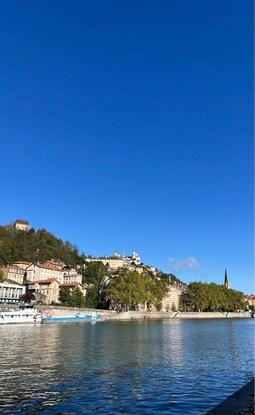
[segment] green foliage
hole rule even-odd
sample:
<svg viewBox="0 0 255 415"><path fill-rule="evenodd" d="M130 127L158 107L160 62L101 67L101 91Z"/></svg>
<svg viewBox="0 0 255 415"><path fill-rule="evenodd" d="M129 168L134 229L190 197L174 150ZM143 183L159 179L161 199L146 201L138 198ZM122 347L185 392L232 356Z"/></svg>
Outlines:
<svg viewBox="0 0 255 415"><path fill-rule="evenodd" d="M143 304L147 303L148 307L153 304L159 309L161 308L161 301L167 290L167 285L165 281L148 273L139 274L137 271L130 271L124 268L119 270L117 274L111 278L107 288L107 296L110 300L113 307L120 310L136 310L139 304Z"/></svg>
<svg viewBox="0 0 255 415"><path fill-rule="evenodd" d="M110 273L105 265L99 261L94 262L86 262L86 268L81 271L83 278L83 283L88 284L88 287L86 297L86 303L88 307L99 308L108 308L109 304L109 301L106 295L106 287L110 277Z"/></svg>
<svg viewBox="0 0 255 415"><path fill-rule="evenodd" d="M59 296L59 300L60 300L62 304L69 306L71 302L71 292L69 287L61 287L60 290Z"/></svg>
<svg viewBox="0 0 255 415"><path fill-rule="evenodd" d="M4 273L2 269L0 269L0 282L3 282L5 278L4 277Z"/></svg>
<svg viewBox="0 0 255 415"><path fill-rule="evenodd" d="M79 255L78 249L68 241L65 242L58 238L57 238L46 230L42 229L35 231L32 229L28 232L16 231L12 228L0 227L0 264L6 264L21 260L35 262L43 262L52 258L61 260L62 261L69 265L83 264L83 257Z"/></svg>
<svg viewBox="0 0 255 415"><path fill-rule="evenodd" d="M184 311L228 311L232 311L243 310L247 308L247 302L242 292L236 291L231 289L227 289L225 286L212 283L211 284L207 284L199 282L192 282L183 293L180 300L181 306Z"/></svg>
<svg viewBox="0 0 255 415"><path fill-rule="evenodd" d="M68 287L61 287L60 292L59 299L63 305L73 307L84 307L86 303L85 304L85 299L83 294L79 288L80 287L77 287L72 290Z"/></svg>

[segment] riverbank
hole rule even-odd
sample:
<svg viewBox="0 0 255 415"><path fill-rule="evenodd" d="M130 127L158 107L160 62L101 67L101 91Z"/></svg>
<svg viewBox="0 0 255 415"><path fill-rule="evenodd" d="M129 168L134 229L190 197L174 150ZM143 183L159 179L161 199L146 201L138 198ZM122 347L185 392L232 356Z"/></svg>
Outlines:
<svg viewBox="0 0 255 415"><path fill-rule="evenodd" d="M44 313L49 315L56 316L71 315L78 312L82 314L94 312L102 316L103 319L108 320L118 320L122 321L135 320L152 320L175 319L207 319L240 318L250 318L251 314L248 312L228 312L230 313L222 312L178 312L159 312L137 311L130 311L117 313L117 312L109 310L103 310L83 308L78 308L55 306L38 306L37 308Z"/></svg>
<svg viewBox="0 0 255 415"><path fill-rule="evenodd" d="M207 413L206 415L254 415L254 377L253 379L228 398Z"/></svg>

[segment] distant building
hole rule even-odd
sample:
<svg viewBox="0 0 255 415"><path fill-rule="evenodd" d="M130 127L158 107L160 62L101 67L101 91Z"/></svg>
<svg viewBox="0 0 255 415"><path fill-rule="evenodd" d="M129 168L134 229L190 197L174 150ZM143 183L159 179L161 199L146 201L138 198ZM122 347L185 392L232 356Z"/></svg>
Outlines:
<svg viewBox="0 0 255 415"><path fill-rule="evenodd" d="M7 281L3 281L5 282L0 282L0 303L11 303L11 304L19 302L22 296L25 292L25 288L24 286Z"/></svg>
<svg viewBox="0 0 255 415"><path fill-rule="evenodd" d="M59 283L56 279L52 278L48 278L50 279L42 280L36 280L29 282L27 282L27 287L29 291L35 294L36 299L40 301L40 300L45 304L59 303L59 291L60 285Z"/></svg>
<svg viewBox="0 0 255 415"><path fill-rule="evenodd" d="M225 269L224 284L224 286L228 289L232 288L231 287L231 284L228 277L227 270L228 269Z"/></svg>
<svg viewBox="0 0 255 415"><path fill-rule="evenodd" d="M141 259L139 255L135 252L134 253L133 251L131 256L124 256L116 253L112 256L111 257L107 257L87 258L86 261L89 262L97 262L99 261L113 270L118 270L116 269L124 267L128 268L132 268L135 265L140 265L141 263Z"/></svg>
<svg viewBox="0 0 255 415"><path fill-rule="evenodd" d="M30 228L30 226L29 222L25 220L17 219L14 224L14 226L15 230L24 231L24 232L28 232Z"/></svg>
<svg viewBox="0 0 255 415"><path fill-rule="evenodd" d="M69 269L67 268L63 268L63 283L64 285L77 284L82 284L82 275L77 273L75 269L73 268Z"/></svg>
<svg viewBox="0 0 255 415"><path fill-rule="evenodd" d="M41 263L39 264L32 264L27 267L26 272L26 281L31 281L29 282L44 280L52 279L56 279L60 284L63 284L64 278L64 273L61 267L59 266L48 263Z"/></svg>
<svg viewBox="0 0 255 415"><path fill-rule="evenodd" d="M5 279L9 280L18 284L22 284L24 283L24 279L25 269L21 268L16 265L10 265L8 266L2 267Z"/></svg>
<svg viewBox="0 0 255 415"><path fill-rule="evenodd" d="M251 294L252 295L247 295L246 298L248 302L249 305L251 306L255 306L255 295Z"/></svg>
<svg viewBox="0 0 255 415"><path fill-rule="evenodd" d="M162 311L176 311L179 309L180 305L180 297L183 291L183 288L184 287L171 285L167 293L162 300Z"/></svg>

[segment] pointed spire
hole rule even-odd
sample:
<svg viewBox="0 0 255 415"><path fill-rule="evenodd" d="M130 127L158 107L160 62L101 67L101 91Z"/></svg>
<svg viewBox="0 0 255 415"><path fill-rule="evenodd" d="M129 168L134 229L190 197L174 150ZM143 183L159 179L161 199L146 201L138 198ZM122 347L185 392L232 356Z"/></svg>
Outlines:
<svg viewBox="0 0 255 415"><path fill-rule="evenodd" d="M229 289L231 287L230 282L228 278L227 270L225 267L224 285L225 287Z"/></svg>
<svg viewBox="0 0 255 415"><path fill-rule="evenodd" d="M225 267L225 274L224 281L224 285L227 286L228 284L228 279L227 270Z"/></svg>

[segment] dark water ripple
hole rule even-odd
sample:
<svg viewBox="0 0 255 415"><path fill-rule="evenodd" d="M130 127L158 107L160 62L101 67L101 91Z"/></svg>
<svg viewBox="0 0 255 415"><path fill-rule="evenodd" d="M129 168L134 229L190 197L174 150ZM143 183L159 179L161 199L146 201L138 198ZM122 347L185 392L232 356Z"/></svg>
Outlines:
<svg viewBox="0 0 255 415"><path fill-rule="evenodd" d="M74 323L33 326L12 326L0 327L0 413L11 415L21 415L40 414L48 415L97 414L181 414L202 415L249 380L253 373L253 333L254 321L250 320L206 320L151 322L106 322L92 325L88 323Z"/></svg>

